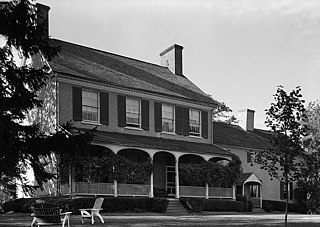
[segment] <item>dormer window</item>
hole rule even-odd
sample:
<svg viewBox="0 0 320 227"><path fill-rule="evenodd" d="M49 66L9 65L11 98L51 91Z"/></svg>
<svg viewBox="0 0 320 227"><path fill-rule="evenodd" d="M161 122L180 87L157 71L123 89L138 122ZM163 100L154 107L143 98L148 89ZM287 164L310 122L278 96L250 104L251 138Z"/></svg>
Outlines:
<svg viewBox="0 0 320 227"><path fill-rule="evenodd" d="M201 114L200 110L190 109L189 110L189 135L194 136L200 137L201 135L201 123L200 119Z"/></svg>
<svg viewBox="0 0 320 227"><path fill-rule="evenodd" d="M141 117L140 110L140 100L131 98L126 98L126 125L130 127L140 128L141 121L140 118Z"/></svg>
<svg viewBox="0 0 320 227"><path fill-rule="evenodd" d="M86 90L82 90L82 120L85 121L95 122L99 122L99 114L98 116L99 111L99 107L98 92Z"/></svg>
<svg viewBox="0 0 320 227"><path fill-rule="evenodd" d="M162 131L165 132L174 132L174 105L162 104Z"/></svg>

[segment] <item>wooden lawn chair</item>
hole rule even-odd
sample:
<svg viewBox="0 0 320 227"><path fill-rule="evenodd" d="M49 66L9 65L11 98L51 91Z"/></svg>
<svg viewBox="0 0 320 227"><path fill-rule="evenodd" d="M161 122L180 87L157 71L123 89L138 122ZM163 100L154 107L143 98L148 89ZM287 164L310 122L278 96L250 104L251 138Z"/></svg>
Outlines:
<svg viewBox="0 0 320 227"><path fill-rule="evenodd" d="M72 212L69 212L61 213L61 210L58 205L54 204L46 203L41 202L43 203L38 203L34 204L31 208L33 212L32 216L34 217L34 218L31 224L31 227L37 226L52 225L62 224L62 227L65 227L66 222L68 227L70 226L70 222L69 220Z"/></svg>
<svg viewBox="0 0 320 227"><path fill-rule="evenodd" d="M99 212L104 208L101 208L102 204L104 200L104 198L97 198L95 201L93 208L83 209L79 209L81 213L82 223L83 225L84 223L84 219L87 218L91 218L91 224L94 224L94 216L96 216L100 219L103 224L104 222L104 221L103 217L102 217Z"/></svg>

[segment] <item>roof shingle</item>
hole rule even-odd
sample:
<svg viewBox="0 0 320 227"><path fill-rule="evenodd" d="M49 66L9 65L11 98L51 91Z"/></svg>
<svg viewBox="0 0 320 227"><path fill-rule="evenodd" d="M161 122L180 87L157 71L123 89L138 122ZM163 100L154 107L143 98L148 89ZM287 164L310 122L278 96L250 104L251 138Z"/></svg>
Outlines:
<svg viewBox="0 0 320 227"><path fill-rule="evenodd" d="M55 39L51 40L53 46L60 46L61 50L58 57L55 58L49 63L54 72L61 73L67 75L95 81L105 84L150 92L153 93L162 94L204 103L213 106L224 106L224 105L213 99L206 94L188 79L184 76L179 76L174 74L167 68L159 65L153 64L130 58L78 45Z"/></svg>

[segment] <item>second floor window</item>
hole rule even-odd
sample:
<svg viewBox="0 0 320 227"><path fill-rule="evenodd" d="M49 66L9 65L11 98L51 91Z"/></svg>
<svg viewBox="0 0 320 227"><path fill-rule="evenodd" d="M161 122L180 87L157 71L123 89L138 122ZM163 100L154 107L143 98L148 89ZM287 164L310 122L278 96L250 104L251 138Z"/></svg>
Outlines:
<svg viewBox="0 0 320 227"><path fill-rule="evenodd" d="M140 100L136 99L128 98L126 100L126 124L127 126L140 128Z"/></svg>
<svg viewBox="0 0 320 227"><path fill-rule="evenodd" d="M175 106L164 104L162 106L162 131L165 132L174 132L174 107Z"/></svg>
<svg viewBox="0 0 320 227"><path fill-rule="evenodd" d="M97 122L99 121L98 116L99 108L98 110L99 105L98 96L98 92L90 91L86 90L82 90L82 120L87 121Z"/></svg>
<svg viewBox="0 0 320 227"><path fill-rule="evenodd" d="M200 119L200 112L199 110L189 109L189 134L193 136L199 136L200 138L200 128L201 124Z"/></svg>

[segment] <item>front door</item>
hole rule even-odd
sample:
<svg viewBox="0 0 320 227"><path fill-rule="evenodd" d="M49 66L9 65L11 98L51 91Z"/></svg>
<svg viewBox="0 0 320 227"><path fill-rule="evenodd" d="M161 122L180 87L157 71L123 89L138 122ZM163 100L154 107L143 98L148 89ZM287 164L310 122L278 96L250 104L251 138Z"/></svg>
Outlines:
<svg viewBox="0 0 320 227"><path fill-rule="evenodd" d="M249 187L250 195L249 197L250 199L253 203L253 207L256 207L261 208L261 186L258 184L250 184Z"/></svg>
<svg viewBox="0 0 320 227"><path fill-rule="evenodd" d="M173 166L166 166L166 189L169 197L170 196L175 196L175 167Z"/></svg>

